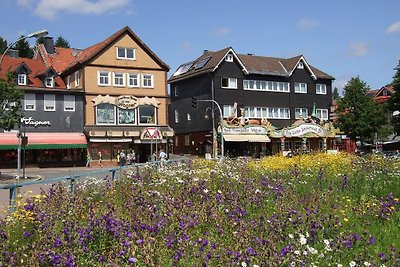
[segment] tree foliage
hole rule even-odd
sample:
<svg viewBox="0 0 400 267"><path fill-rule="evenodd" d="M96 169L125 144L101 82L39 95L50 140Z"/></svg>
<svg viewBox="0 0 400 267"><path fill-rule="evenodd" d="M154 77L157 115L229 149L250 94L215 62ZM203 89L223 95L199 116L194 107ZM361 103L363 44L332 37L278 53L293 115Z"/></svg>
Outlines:
<svg viewBox="0 0 400 267"><path fill-rule="evenodd" d="M13 76L9 72L7 81L0 79L0 103L1 107L0 118L0 129L9 130L13 129L19 123L22 116L21 109L21 100L23 96L23 92L15 87Z"/></svg>
<svg viewBox="0 0 400 267"><path fill-rule="evenodd" d="M33 58L34 52L33 48L31 48L27 40L25 39L19 39L21 40L17 41L13 48L14 49L18 50L18 56L22 58ZM21 38L23 37L22 35Z"/></svg>
<svg viewBox="0 0 400 267"><path fill-rule="evenodd" d="M400 109L400 60L395 70L395 74L393 78L392 85L394 88L394 93L390 99L389 101L389 105L388 106L390 111L394 113L393 117L392 118L392 124L397 135L400 135L400 113L399 115Z"/></svg>
<svg viewBox="0 0 400 267"><path fill-rule="evenodd" d="M387 120L384 111L384 107L376 103L366 95L366 92L370 87L358 77L353 77L346 85L344 88L344 96L338 101L339 105L337 110L338 118L336 125L340 129L352 140L355 141L360 140L362 145L365 140L373 140L376 133L380 130L381 126L385 124Z"/></svg>
<svg viewBox="0 0 400 267"><path fill-rule="evenodd" d="M8 45L6 40L1 37L0 38L0 54L3 54L5 51Z"/></svg>
<svg viewBox="0 0 400 267"><path fill-rule="evenodd" d="M332 94L332 98L336 100L340 98L339 92L337 87L336 86L333 90Z"/></svg>
<svg viewBox="0 0 400 267"><path fill-rule="evenodd" d="M70 44L69 43L66 39L61 36L59 36L56 40L55 45L54 43L55 47L57 47L70 48Z"/></svg>

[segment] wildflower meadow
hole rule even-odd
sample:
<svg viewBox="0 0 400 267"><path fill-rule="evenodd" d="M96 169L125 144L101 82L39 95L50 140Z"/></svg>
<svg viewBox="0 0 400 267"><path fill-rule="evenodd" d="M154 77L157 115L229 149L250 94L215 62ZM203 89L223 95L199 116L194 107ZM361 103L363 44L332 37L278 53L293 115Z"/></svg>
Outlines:
<svg viewBox="0 0 400 267"><path fill-rule="evenodd" d="M0 266L251 266L400 266L400 161L374 156L360 157L344 154L310 154L286 158L279 156L266 157L260 160L238 159L221 162L198 159L187 162L172 163L159 169L151 165L129 171L125 177L113 181L106 176L103 180L89 179L80 183L73 195L63 184L54 185L50 190L18 202L17 210L0 221Z"/></svg>

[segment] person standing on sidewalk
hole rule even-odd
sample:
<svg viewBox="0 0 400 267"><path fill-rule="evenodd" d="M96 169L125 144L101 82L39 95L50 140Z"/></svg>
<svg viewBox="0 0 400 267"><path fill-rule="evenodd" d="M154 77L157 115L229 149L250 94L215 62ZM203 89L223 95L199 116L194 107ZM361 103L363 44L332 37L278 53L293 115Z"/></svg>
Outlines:
<svg viewBox="0 0 400 267"><path fill-rule="evenodd" d="M99 158L99 161L98 162L100 167L104 167L102 165L102 154L100 150L98 154Z"/></svg>
<svg viewBox="0 0 400 267"><path fill-rule="evenodd" d="M91 167L91 161L92 159L89 153L87 153L87 156L86 167Z"/></svg>

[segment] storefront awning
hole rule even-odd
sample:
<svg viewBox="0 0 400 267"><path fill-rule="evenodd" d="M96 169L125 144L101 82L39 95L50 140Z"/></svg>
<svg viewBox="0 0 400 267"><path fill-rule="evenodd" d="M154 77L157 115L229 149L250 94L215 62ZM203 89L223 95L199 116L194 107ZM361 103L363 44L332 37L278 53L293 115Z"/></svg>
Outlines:
<svg viewBox="0 0 400 267"><path fill-rule="evenodd" d="M61 132L49 133L43 132L45 133L28 133L24 134L28 137L28 143L25 149L55 149L78 148L87 148L87 143L85 135L83 133L71 132ZM17 149L19 145L19 140L16 132L8 132L6 133L0 133L0 149L4 150L7 149Z"/></svg>
<svg viewBox="0 0 400 267"><path fill-rule="evenodd" d="M229 134L231 135L224 135L224 140L228 142L270 142L270 139L265 135L248 135L250 134L244 135L235 135Z"/></svg>

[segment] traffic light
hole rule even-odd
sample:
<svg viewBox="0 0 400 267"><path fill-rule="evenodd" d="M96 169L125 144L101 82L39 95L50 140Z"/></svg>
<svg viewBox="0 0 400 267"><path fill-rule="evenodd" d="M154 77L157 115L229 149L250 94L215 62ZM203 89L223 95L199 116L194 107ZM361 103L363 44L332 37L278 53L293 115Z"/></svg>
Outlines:
<svg viewBox="0 0 400 267"><path fill-rule="evenodd" d="M197 98L193 97L192 98L192 107L196 109L198 108L198 102Z"/></svg>

